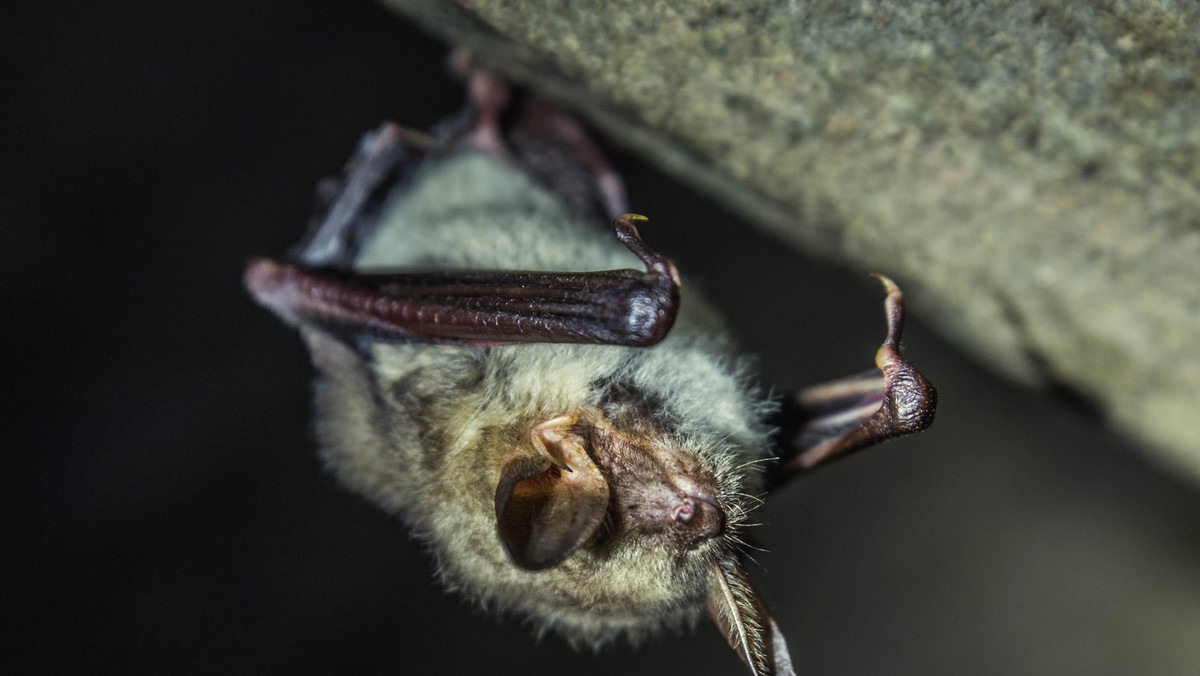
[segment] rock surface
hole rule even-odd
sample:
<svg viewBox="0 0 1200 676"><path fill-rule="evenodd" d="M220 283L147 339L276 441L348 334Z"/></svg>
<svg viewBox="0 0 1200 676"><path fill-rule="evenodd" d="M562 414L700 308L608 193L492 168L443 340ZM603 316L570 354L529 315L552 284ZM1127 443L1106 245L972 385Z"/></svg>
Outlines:
<svg viewBox="0 0 1200 676"><path fill-rule="evenodd" d="M582 112L611 136L695 186L713 193L796 246L862 269L890 274L908 291L915 310L992 367L1026 384L1067 389L1094 404L1118 426L1141 439L1171 466L1200 478L1200 132L1200 9L1192 2L1123 2L1067 7L1051 2L746 2L652 0L636 3L477 0L460 6L434 0L387 0L433 32L476 53L515 80L535 87Z"/></svg>

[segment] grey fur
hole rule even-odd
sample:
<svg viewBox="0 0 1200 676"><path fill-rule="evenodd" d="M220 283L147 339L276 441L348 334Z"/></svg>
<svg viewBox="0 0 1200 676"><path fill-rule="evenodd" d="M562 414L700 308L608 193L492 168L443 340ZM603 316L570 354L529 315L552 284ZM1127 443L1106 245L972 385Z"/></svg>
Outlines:
<svg viewBox="0 0 1200 676"><path fill-rule="evenodd" d="M527 616L540 630L556 630L577 644L598 645L623 634L635 640L655 631L692 622L703 605L711 563L734 558L736 538L761 485L753 461L766 456L766 431L760 424L767 406L748 383L746 363L735 357L717 316L685 284L678 319L667 339L654 348L577 345L464 346L371 344L368 357L313 329L302 330L320 374L316 389L317 427L324 460L346 485L403 518L435 556L439 574L450 588L487 607ZM544 420L585 408L603 408L614 384L634 396L632 405L648 425L694 455L717 480L726 517L726 535L686 552L662 537L623 538L604 531L556 567L531 573L510 562L496 532L494 497L504 457L522 442L525 421ZM402 267L472 267L579 271L641 267L639 261L601 226L579 222L550 194L494 155L464 153L426 164L409 188L386 204L378 228L355 262L359 270Z"/></svg>

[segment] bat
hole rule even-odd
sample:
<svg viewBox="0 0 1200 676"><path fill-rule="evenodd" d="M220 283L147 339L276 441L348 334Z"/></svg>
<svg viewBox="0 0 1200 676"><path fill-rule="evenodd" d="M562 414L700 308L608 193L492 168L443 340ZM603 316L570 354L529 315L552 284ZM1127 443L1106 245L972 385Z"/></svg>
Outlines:
<svg viewBox="0 0 1200 676"><path fill-rule="evenodd" d="M304 242L282 260L253 259L243 279L253 299L299 329L317 370L316 429L324 461L345 485L402 518L431 551L444 585L498 612L516 614L586 647L688 625L706 611L753 674L794 674L784 637L742 569L749 517L763 495L836 458L895 436L925 429L933 420L936 390L900 353L905 301L900 288L884 277L887 334L868 373L812 387L774 401L760 395L718 315L683 283L675 265L643 243L638 227L648 219L628 212L621 178L578 120L542 99L515 91L490 72L467 65L461 69L470 93L467 110L425 135L388 124L366 135L341 178L318 187L320 205Z"/></svg>

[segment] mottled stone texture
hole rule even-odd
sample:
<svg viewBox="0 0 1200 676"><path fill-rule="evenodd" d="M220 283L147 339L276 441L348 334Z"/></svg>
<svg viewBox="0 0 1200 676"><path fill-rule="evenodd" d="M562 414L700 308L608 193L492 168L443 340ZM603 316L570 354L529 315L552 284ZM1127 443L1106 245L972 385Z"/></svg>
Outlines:
<svg viewBox="0 0 1200 676"><path fill-rule="evenodd" d="M897 279L908 292L915 310L997 369L1028 384L1064 387L1081 395L1176 466L1200 477L1200 84L1200 10L1195 2L919 2L683 1L477 0L457 6L432 0L388 0L431 31L477 52L515 80L534 86L585 113L605 131L689 183L714 193L796 246Z"/></svg>

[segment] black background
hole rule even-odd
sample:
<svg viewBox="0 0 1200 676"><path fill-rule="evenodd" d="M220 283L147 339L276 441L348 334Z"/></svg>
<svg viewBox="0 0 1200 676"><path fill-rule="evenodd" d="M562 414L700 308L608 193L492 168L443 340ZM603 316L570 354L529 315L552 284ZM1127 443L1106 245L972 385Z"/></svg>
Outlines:
<svg viewBox="0 0 1200 676"><path fill-rule="evenodd" d="M250 255L279 253L299 236L308 218L316 180L339 169L362 132L389 118L419 129L459 107L459 89L442 68L446 49L378 6L360 3L224 2L148 8L55 5L11 14L4 29L7 122L0 180L6 222L0 241L9 396L5 510L6 611L14 673L562 673L740 673L736 659L714 630L578 655L555 636L536 642L518 621L497 622L437 588L428 559L394 521L336 485L319 465L307 427L310 369L298 337L251 303L240 288L241 267ZM1187 484L1146 465L1132 448L1077 411L1007 387L971 364L916 322L906 342L943 393L938 423L931 431L844 463L773 499L758 537L769 550L750 571L788 635L801 673L1193 673L1200 665L1200 500ZM633 208L654 219L645 235L726 307L747 350L760 354L765 381L782 390L864 369L881 335L880 292L866 276L795 255L703 199L625 157Z"/></svg>

